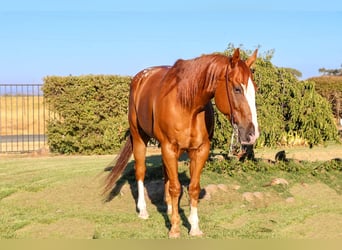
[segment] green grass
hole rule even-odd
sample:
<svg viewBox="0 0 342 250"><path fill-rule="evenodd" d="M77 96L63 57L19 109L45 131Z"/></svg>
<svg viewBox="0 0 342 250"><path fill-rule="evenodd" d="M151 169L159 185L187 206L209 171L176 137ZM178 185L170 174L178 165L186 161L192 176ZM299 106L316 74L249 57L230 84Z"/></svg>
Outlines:
<svg viewBox="0 0 342 250"><path fill-rule="evenodd" d="M165 207L162 201L162 193L154 197L152 188L147 189L148 196L147 205L151 217L147 220L142 220L137 217L134 197L136 193L136 187L132 163L130 163L120 182L122 186L118 195L109 202L104 202L104 198L101 194L103 181L107 173L103 173L103 169L114 158L111 156L71 156L67 157L44 157L32 158L26 157L2 158L0 164L0 239L58 239L62 238L81 239L165 239L170 225L169 217L164 212ZM231 170L227 172L221 171L218 162L208 164L202 175L201 184L203 188L223 183L228 189L224 191L217 189L213 191L206 189L206 195L199 202L199 213L201 229L206 233L202 238L221 239L235 239L342 238L340 231L342 218L342 200L341 196L342 176L340 169L328 166L325 162L302 163L298 171L293 172L289 171L295 169L296 163L291 163L281 169L276 165L260 167L261 163L248 162L243 164L231 160ZM149 188L153 184L162 188L161 160L159 156L149 156L148 161L148 169L146 183ZM180 201L182 223L181 232L183 239L191 238L188 234L189 225L186 218L190 214L186 191ZM179 171L182 185L187 185L189 180L187 162L182 160ZM242 195L247 192L262 192L263 199L255 199L251 202L244 200ZM289 182L289 186L265 186L274 178L284 178ZM294 202L287 202L287 198L293 198Z"/></svg>

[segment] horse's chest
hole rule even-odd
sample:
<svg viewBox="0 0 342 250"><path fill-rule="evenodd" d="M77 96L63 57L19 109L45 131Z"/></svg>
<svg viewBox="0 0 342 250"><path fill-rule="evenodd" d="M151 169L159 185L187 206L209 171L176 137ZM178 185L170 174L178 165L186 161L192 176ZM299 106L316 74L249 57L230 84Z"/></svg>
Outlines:
<svg viewBox="0 0 342 250"><path fill-rule="evenodd" d="M177 118L171 119L167 121L169 122L164 122L160 124L160 128L163 133L169 135L165 139L169 142L173 144L177 144L179 148L188 149L197 148L203 144L203 141L208 139L208 132L206 128L204 113L203 115L202 113L195 116L188 116L184 115Z"/></svg>

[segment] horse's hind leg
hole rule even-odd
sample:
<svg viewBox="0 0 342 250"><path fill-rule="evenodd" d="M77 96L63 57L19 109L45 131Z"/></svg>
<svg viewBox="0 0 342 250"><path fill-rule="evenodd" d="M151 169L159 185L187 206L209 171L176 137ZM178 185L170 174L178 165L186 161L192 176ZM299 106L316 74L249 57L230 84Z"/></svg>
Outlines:
<svg viewBox="0 0 342 250"><path fill-rule="evenodd" d="M137 132L136 134L132 128L131 131L133 142L133 152L135 163L134 168L135 166L135 175L137 183L138 189L138 193L137 208L139 212L139 217L143 219L147 219L149 217L146 206L144 187L144 181L146 170L146 166L145 162L146 156L146 151L147 143L149 139L149 137L145 135L141 135L141 134Z"/></svg>

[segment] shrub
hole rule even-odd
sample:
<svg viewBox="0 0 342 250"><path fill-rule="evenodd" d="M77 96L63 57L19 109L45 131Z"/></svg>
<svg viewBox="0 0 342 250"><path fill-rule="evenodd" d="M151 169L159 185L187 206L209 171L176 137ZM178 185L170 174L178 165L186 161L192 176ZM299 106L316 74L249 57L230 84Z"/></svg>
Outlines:
<svg viewBox="0 0 342 250"><path fill-rule="evenodd" d="M54 114L48 122L48 141L51 151L61 153L101 154L112 153L118 150L124 138L128 125L127 119L128 99L130 77L96 75L88 75L86 76L69 76L65 77L49 76L44 79L43 91L45 99L49 106L50 111Z"/></svg>

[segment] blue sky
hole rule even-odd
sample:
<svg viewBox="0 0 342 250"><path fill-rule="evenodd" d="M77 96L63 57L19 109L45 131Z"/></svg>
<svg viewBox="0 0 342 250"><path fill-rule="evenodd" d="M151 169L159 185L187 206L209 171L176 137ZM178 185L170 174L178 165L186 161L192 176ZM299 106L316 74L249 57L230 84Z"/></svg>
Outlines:
<svg viewBox="0 0 342 250"><path fill-rule="evenodd" d="M224 51L229 43L237 45L243 44L246 49L255 49L259 44L261 53L271 49L276 50L272 62L278 66L295 68L302 72L304 79L319 74L318 69L322 67L329 68L339 68L342 63L342 2L326 0L297 1L289 0L281 2L277 1L249 0L239 1L211 0L207 1L197 0L149 1L127 0L123 1L101 0L29 0L12 0L1 3L0 14L0 83L42 83L45 76L50 75L112 74L131 75L148 66L173 64L178 58L188 59L207 53Z"/></svg>

